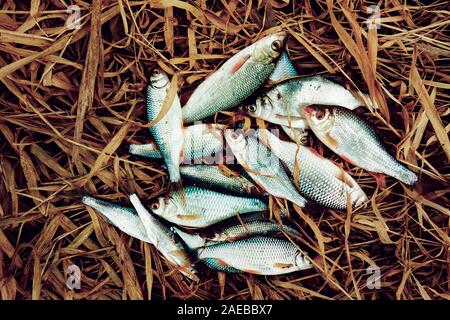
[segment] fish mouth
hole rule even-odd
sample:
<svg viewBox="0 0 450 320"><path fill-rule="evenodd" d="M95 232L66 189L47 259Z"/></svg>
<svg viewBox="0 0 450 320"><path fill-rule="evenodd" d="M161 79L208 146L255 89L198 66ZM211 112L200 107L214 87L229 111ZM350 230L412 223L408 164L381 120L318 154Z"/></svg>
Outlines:
<svg viewBox="0 0 450 320"><path fill-rule="evenodd" d="M279 31L281 32L277 32L275 35L278 39L282 41L283 48L286 44L288 39L288 33L285 31Z"/></svg>
<svg viewBox="0 0 450 320"><path fill-rule="evenodd" d="M368 198L367 196L361 188L357 187L355 188L354 188L349 192L350 202L351 203L353 207L358 207L365 203L367 200L368 202Z"/></svg>

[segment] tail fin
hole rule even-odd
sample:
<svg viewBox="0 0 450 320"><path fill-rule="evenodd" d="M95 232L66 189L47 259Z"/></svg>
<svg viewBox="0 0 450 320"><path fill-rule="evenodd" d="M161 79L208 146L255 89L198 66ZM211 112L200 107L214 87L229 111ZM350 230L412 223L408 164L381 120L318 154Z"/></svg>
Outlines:
<svg viewBox="0 0 450 320"><path fill-rule="evenodd" d="M395 177L399 180L408 185L412 185L416 183L418 179L417 175L416 174L405 167L401 166L401 170L397 173Z"/></svg>
<svg viewBox="0 0 450 320"><path fill-rule="evenodd" d="M153 158L160 159L162 158L161 154L157 148L152 144L131 144L129 147L129 153L135 155L149 158Z"/></svg>

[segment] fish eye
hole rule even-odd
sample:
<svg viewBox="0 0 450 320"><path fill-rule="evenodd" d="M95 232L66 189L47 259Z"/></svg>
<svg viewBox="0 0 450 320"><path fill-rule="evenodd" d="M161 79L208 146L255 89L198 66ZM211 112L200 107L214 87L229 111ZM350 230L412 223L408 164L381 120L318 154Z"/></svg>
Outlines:
<svg viewBox="0 0 450 320"><path fill-rule="evenodd" d="M230 135L233 140L235 140L239 138L239 134L235 131L230 134L232 135Z"/></svg>
<svg viewBox="0 0 450 320"><path fill-rule="evenodd" d="M315 116L316 114L316 118L319 120L322 120L324 118L325 114L322 110L317 110Z"/></svg>
<svg viewBox="0 0 450 320"><path fill-rule="evenodd" d="M160 206L159 202L153 202L150 206L151 209L154 210L160 209L159 208Z"/></svg>
<svg viewBox="0 0 450 320"><path fill-rule="evenodd" d="M271 47L274 51L279 52L282 47L282 45L281 41L277 40L276 40L272 42Z"/></svg>
<svg viewBox="0 0 450 320"><path fill-rule="evenodd" d="M277 99L280 100L282 99L282 96L280 92L278 92L277 95Z"/></svg>
<svg viewBox="0 0 450 320"><path fill-rule="evenodd" d="M247 111L250 112L256 112L256 105L248 105L247 107Z"/></svg>
<svg viewBox="0 0 450 320"><path fill-rule="evenodd" d="M155 70L154 68L152 75L155 77L159 75L160 73L160 71L156 68Z"/></svg>

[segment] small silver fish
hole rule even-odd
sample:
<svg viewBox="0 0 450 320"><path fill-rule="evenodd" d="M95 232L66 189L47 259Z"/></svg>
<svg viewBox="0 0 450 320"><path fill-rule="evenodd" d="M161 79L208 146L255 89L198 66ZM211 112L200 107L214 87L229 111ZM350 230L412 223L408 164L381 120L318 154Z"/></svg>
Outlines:
<svg viewBox="0 0 450 320"><path fill-rule="evenodd" d="M264 235L285 232L299 237L300 233L296 230L285 220L282 225L281 225L274 221L269 220L269 216L267 212L243 213L238 220L238 218L231 218L202 230L198 232L186 232L174 226L172 228L181 238L189 249L194 250L202 247L216 244L219 242L224 242L235 241L244 238L256 235Z"/></svg>
<svg viewBox="0 0 450 320"><path fill-rule="evenodd" d="M202 82L193 93L184 107L182 108L183 120L188 123L203 119L214 114L219 111L229 109L234 107L243 101L252 94L261 86L274 70L276 61L285 47L287 36L287 32L279 32L263 38L238 53L225 62L221 67Z"/></svg>
<svg viewBox="0 0 450 320"><path fill-rule="evenodd" d="M368 200L365 193L351 176L341 168L337 166L331 161L323 157L313 149L292 143L293 142L282 141L268 130L259 128L259 132L267 137L267 144L273 153L281 160L285 163L294 179L298 184L298 189L301 194L321 205L330 208L340 210L345 210L347 206L347 198L353 207L358 206Z"/></svg>
<svg viewBox="0 0 450 320"><path fill-rule="evenodd" d="M305 115L310 127L319 140L346 161L371 172L382 173L394 177L408 185L414 184L417 180L417 175L402 165L386 151L382 143L369 123L354 113L346 109L339 107L317 107L309 106L305 108Z"/></svg>
<svg viewBox="0 0 450 320"><path fill-rule="evenodd" d="M164 219L180 226L198 228L206 227L242 213L267 210L267 204L265 201L255 198L235 196L193 186L187 186L182 190L173 192L170 196L160 197L150 205L150 209L157 215Z"/></svg>
<svg viewBox="0 0 450 320"><path fill-rule="evenodd" d="M223 125L215 124L197 124L184 128L184 132L183 157L179 163L186 164L217 163L221 162L223 155L224 140L221 129L223 128ZM153 144L131 144L129 148L129 153L136 155L151 158L163 158L157 147Z"/></svg>
<svg viewBox="0 0 450 320"><path fill-rule="evenodd" d="M263 144L259 141L257 129L254 135L246 134L241 130L236 130L227 129L225 132L225 138L233 153L240 165L244 168L254 181L270 194L276 197L286 199L296 204L301 207L305 207L306 201L298 192L287 175L278 158Z"/></svg>
<svg viewBox="0 0 450 320"><path fill-rule="evenodd" d="M136 194L131 194L129 198L140 218L148 236L151 239L152 243L165 258L173 264L177 266L178 270L191 279L199 281L197 274L199 274L193 266L193 262L181 242L177 240L176 236L173 231L158 220L145 208Z"/></svg>
<svg viewBox="0 0 450 320"><path fill-rule="evenodd" d="M278 85L261 96L257 98L255 104L248 105L241 108L239 112L273 123L294 128L304 129L308 129L308 124L305 119L304 110L306 106L314 104L327 105L338 105L352 110L365 104L361 100L356 98L352 93L340 85L335 83L320 76L314 76L289 80Z"/></svg>
<svg viewBox="0 0 450 320"><path fill-rule="evenodd" d="M125 233L132 237L148 243L152 243L152 240L148 237L144 227L136 211L132 208L120 206L108 201L98 199L88 196L83 196L82 201L84 204L95 209L101 213L109 222L118 228Z"/></svg>
<svg viewBox="0 0 450 320"><path fill-rule="evenodd" d="M264 236L256 236L232 242L224 242L214 245L198 249L198 256L199 260L208 259L208 266L213 268L217 265L221 271L227 271L229 267L244 272L261 275L276 275L285 274L301 270L310 269L312 265L308 258L301 253L294 244L287 240Z"/></svg>
<svg viewBox="0 0 450 320"><path fill-rule="evenodd" d="M183 128L181 106L178 96L176 96L167 114L155 125L149 128L160 151L164 159L167 166L171 183L180 181L179 165L182 155L184 139L183 138ZM161 111L169 89L170 81L166 73L157 68L153 70L147 89L147 115L150 122L155 120Z"/></svg>
<svg viewBox="0 0 450 320"><path fill-rule="evenodd" d="M262 191L254 184L244 176L225 167L213 165L194 165L196 166L187 165L179 167L182 176L201 186L242 195L263 195Z"/></svg>
<svg viewBox="0 0 450 320"><path fill-rule="evenodd" d="M303 112L303 108L308 105L314 104L329 105L338 105L350 109L354 109L367 103L370 107L376 107L371 102L369 97L365 94L359 93L359 97L356 97L349 91L342 86L320 76L316 76L290 79L299 75L289 58L285 50L278 61L274 72L270 75L269 80L276 85L257 98L254 104L251 104L240 109L241 113L260 118L266 121L294 129L302 129L305 137L307 133L303 130L308 129L308 125L304 118ZM290 133L287 128L283 128L288 134L292 138Z"/></svg>

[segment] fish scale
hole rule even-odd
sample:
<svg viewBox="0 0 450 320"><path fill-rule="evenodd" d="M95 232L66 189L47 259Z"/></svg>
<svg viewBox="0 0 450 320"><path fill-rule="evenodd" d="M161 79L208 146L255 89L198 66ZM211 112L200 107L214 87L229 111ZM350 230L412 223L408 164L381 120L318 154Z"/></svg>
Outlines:
<svg viewBox="0 0 450 320"><path fill-rule="evenodd" d="M329 160L324 158L312 149L289 142L280 140L268 130L260 129L259 132L266 135L269 146L272 152L286 164L292 175L297 174L293 180L298 182L299 190L301 194L321 205L333 209L344 210L347 205L347 198L349 195L351 205L358 206L368 199L363 191L350 175Z"/></svg>
<svg viewBox="0 0 450 320"><path fill-rule="evenodd" d="M248 197L235 196L214 191L194 186L188 186L183 190L173 192L169 197L161 197L155 202L150 207L155 214L166 220L181 226L198 228L205 227L242 213L267 210L267 203L261 199Z"/></svg>
<svg viewBox="0 0 450 320"><path fill-rule="evenodd" d="M279 275L311 268L311 264L308 259L297 249L297 247L288 240L264 236L257 236L232 242L225 242L199 249L197 253L199 260L209 259L209 266L213 268L217 265L221 267L221 271L227 271L227 268L231 268L254 274L265 275ZM211 263L211 259L214 259L214 263Z"/></svg>
<svg viewBox="0 0 450 320"><path fill-rule="evenodd" d="M338 107L328 107L325 109L316 109L312 107L307 107L307 118L311 128L317 137L332 150L339 155L353 164L371 172L382 173L392 176L409 185L414 184L417 180L417 176L412 172L401 164L392 156L387 152L383 144L369 123L354 113L344 108ZM319 120L315 118L317 111L325 112L325 118Z"/></svg>

